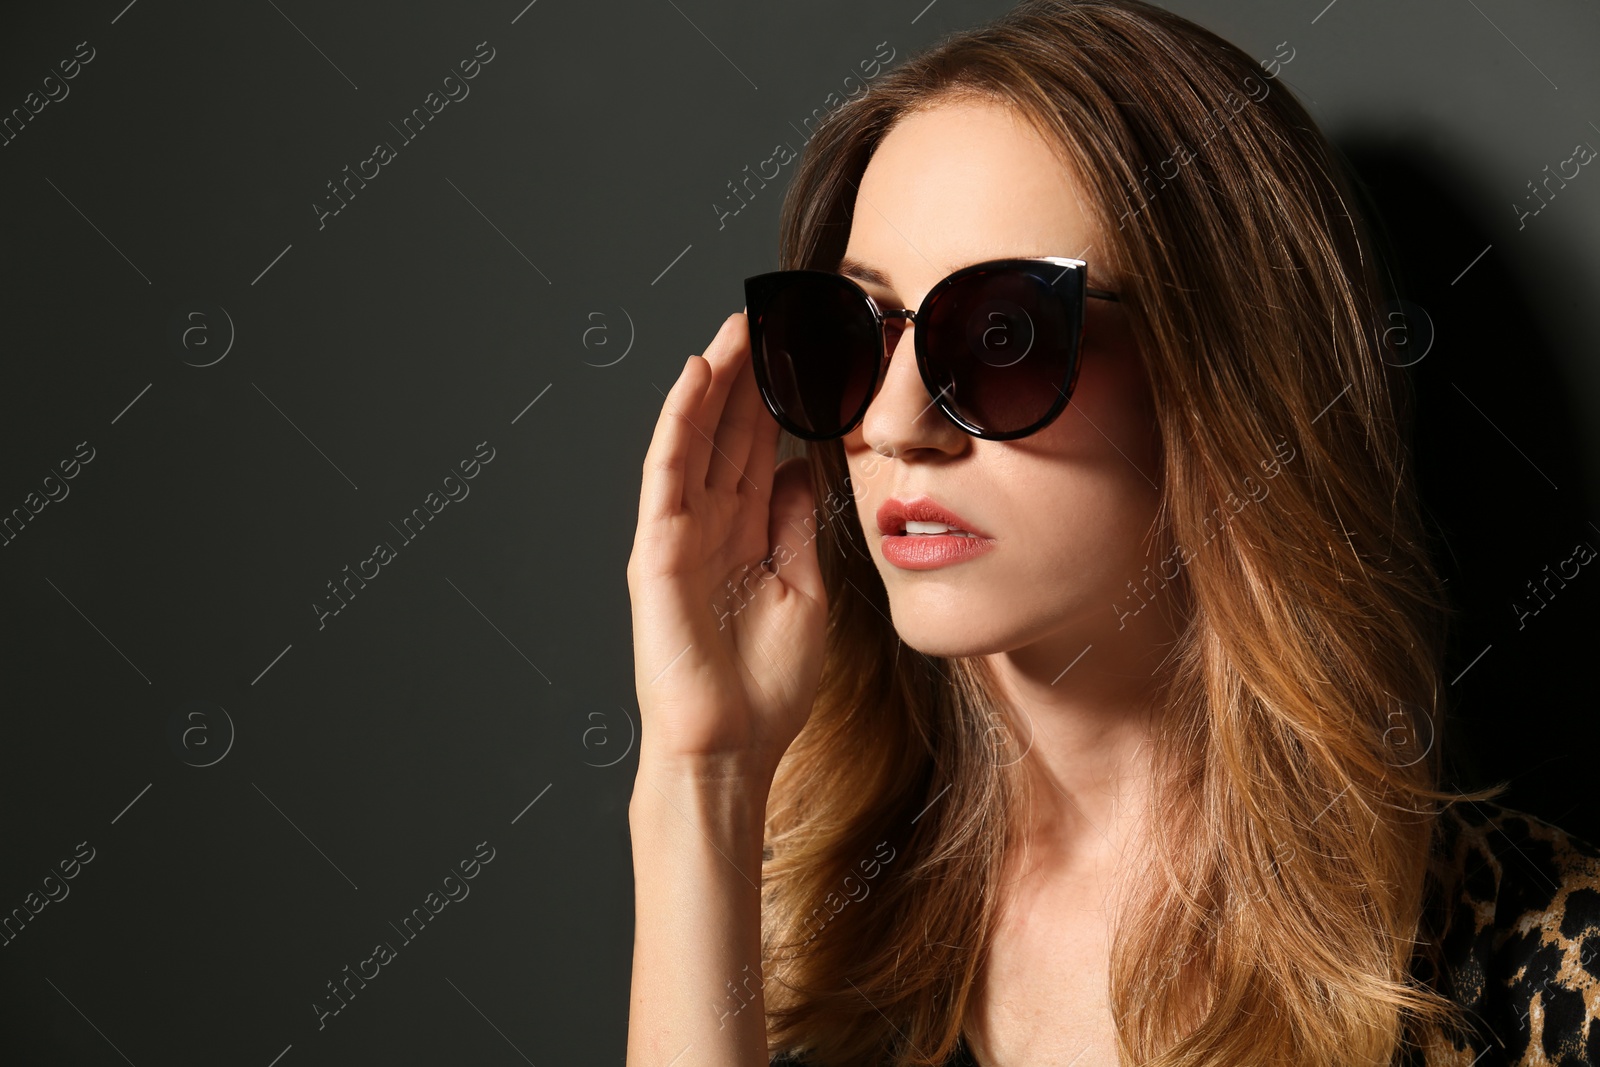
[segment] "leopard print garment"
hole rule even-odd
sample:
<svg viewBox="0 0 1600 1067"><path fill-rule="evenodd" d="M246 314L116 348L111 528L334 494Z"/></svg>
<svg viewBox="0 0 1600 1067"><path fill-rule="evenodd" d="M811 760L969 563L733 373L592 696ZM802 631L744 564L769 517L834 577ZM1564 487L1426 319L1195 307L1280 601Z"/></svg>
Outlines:
<svg viewBox="0 0 1600 1067"><path fill-rule="evenodd" d="M1413 972L1469 1011L1477 1032L1462 1042L1431 1032L1399 1061L1407 1067L1575 1067L1600 1061L1600 849L1533 815L1490 802L1452 804L1440 818L1437 850L1442 878L1454 879L1435 896L1428 921L1445 965L1442 978L1419 959Z"/></svg>
<svg viewBox="0 0 1600 1067"><path fill-rule="evenodd" d="M1412 973L1464 1007L1475 1032L1464 1038L1431 1030L1396 1054L1397 1067L1579 1067L1600 1062L1600 849L1535 816L1488 801L1452 804L1438 819L1435 849L1436 873L1424 932L1438 947L1443 975L1419 954ZM980 1067L963 1043L945 1067ZM769 1067L809 1067L795 1053L779 1053Z"/></svg>

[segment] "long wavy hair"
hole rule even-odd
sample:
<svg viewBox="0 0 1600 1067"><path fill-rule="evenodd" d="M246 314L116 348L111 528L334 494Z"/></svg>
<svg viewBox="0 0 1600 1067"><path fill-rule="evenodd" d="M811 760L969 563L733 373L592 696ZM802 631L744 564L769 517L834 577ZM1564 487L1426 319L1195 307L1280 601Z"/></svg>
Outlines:
<svg viewBox="0 0 1600 1067"><path fill-rule="evenodd" d="M961 97L1008 104L1065 153L1103 235L1093 259L1120 296L1146 364L1163 442L1156 550L1183 565L1140 575L1145 591L1167 584L1184 614L1162 678L1162 713L1152 741L1144 859L1113 924L1108 992L1122 1063L1180 1067L1378 1065L1466 1027L1459 1008L1413 968L1437 957L1426 916L1440 873L1431 848L1439 812L1456 800L1492 798L1505 786L1470 794L1441 790L1441 666L1448 614L1408 469L1410 392L1403 373L1386 363L1374 328L1384 288L1353 178L1302 106L1242 50L1192 22L1139 0L1028 0L994 22L946 37L828 115L806 146L781 209L780 267L836 270L847 242L857 186L875 146L907 114ZM856 513L841 441L805 442L784 434L783 453L810 457L829 610L825 668L811 718L780 764L767 807L762 895L765 1000L770 1048L800 1051L813 1066L943 1064L957 1045L1003 901L997 888L1032 801L1016 726L983 657L930 657L901 646Z"/></svg>

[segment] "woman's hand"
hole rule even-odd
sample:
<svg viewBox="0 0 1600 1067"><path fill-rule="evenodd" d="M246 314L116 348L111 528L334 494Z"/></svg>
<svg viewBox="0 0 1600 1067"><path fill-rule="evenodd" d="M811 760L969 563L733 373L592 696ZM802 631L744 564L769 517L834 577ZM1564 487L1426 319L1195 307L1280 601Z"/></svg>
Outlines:
<svg viewBox="0 0 1600 1067"><path fill-rule="evenodd" d="M644 461L638 526L627 570L632 610L636 689L642 720L641 756L736 774L759 773L769 782L778 762L807 720L820 678L827 605L814 542L818 533L807 459L795 457L774 468L779 427L762 405L754 377L746 316L742 312L727 318L703 357L691 357L668 393Z"/></svg>

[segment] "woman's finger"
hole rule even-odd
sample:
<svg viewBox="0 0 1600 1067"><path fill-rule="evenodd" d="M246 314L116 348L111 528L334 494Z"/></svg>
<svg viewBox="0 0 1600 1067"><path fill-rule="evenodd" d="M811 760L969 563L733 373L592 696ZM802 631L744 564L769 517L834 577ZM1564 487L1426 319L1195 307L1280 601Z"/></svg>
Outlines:
<svg viewBox="0 0 1600 1067"><path fill-rule="evenodd" d="M734 314L724 321L703 355L712 372L712 379L694 415L694 425L701 431L692 442L685 468L685 501L690 501L706 490L709 465L714 453L714 435L721 420L726 399L735 371L731 364L730 349L737 341L737 331L744 320L742 315Z"/></svg>
<svg viewBox="0 0 1600 1067"><path fill-rule="evenodd" d="M761 404L752 361L749 357L748 333L744 333L734 346L734 357L737 361L737 373L731 385L722 420L715 435L716 452L712 456L707 487L716 490L733 490L754 476L748 466L757 420L768 416Z"/></svg>
<svg viewBox="0 0 1600 1067"><path fill-rule="evenodd" d="M753 406L756 412L756 420L751 429L750 450L745 462L746 478L739 482L738 491L742 494L749 494L758 510L764 513L772 497L777 448L781 427L756 396ZM756 393L753 382L749 391Z"/></svg>
<svg viewBox="0 0 1600 1067"><path fill-rule="evenodd" d="M700 436L684 412L695 409L708 381L707 373L702 367L705 361L697 356L690 356L666 395L644 461L638 525L641 529L679 514L684 506L685 472L693 440Z"/></svg>

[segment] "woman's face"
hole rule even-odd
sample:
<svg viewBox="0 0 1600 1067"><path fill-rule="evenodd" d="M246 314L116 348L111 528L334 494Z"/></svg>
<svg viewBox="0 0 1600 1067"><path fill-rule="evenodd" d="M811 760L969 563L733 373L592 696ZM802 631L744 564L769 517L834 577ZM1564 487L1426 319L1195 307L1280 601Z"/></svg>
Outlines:
<svg viewBox="0 0 1600 1067"><path fill-rule="evenodd" d="M1067 407L1047 428L1015 441L982 441L957 428L935 407L916 366L912 326L901 334L864 421L843 440L861 526L888 593L894 625L903 641L926 654L955 656L1037 649L1041 668L1059 660L1061 668L1085 646L1120 631L1117 605L1129 601L1127 582L1142 578L1156 507L1159 436L1142 365L1119 303L1090 298L1078 381ZM1100 269L1106 245L1080 209L1068 165L1019 117L998 104L948 103L904 118L879 145L860 182L846 256L886 275L890 285L860 283L881 307L917 308L931 285L961 266L1002 257L1064 256L1087 260L1089 286L1118 288ZM934 569L905 569L886 560L876 512L888 498L904 501L926 495L994 538L988 552Z"/></svg>

